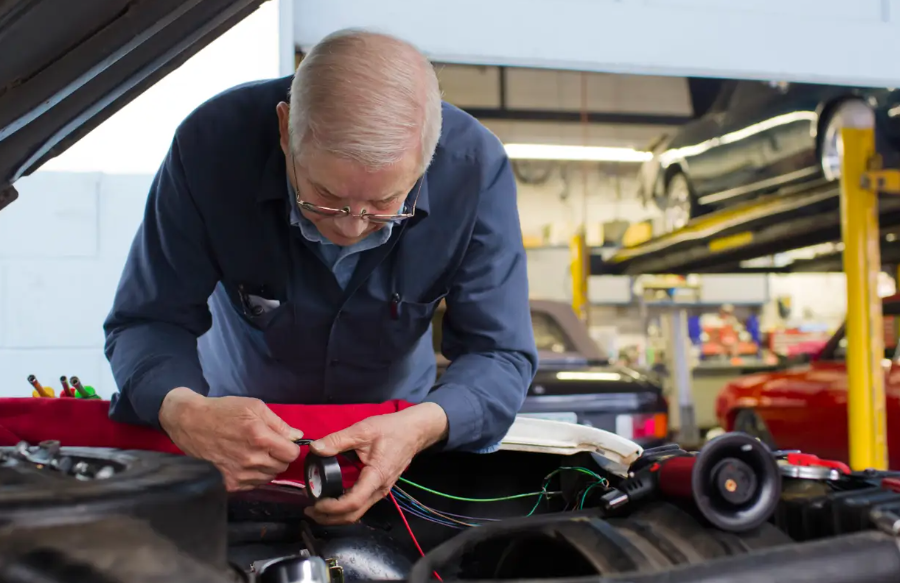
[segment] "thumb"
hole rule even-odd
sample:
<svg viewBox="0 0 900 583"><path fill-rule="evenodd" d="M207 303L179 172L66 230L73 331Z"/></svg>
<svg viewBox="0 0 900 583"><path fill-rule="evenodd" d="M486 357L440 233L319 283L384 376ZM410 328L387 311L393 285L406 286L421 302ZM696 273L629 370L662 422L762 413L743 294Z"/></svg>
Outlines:
<svg viewBox="0 0 900 583"><path fill-rule="evenodd" d="M281 418L273 412L267 407L265 407L265 413L263 414L263 418L266 424L274 431L291 441L294 441L302 438L304 434L301 430L294 428L289 425Z"/></svg>
<svg viewBox="0 0 900 583"><path fill-rule="evenodd" d="M316 455L328 457L354 449L364 444L363 433L354 426L342 430L328 435L321 439L315 441L310 444L310 448Z"/></svg>

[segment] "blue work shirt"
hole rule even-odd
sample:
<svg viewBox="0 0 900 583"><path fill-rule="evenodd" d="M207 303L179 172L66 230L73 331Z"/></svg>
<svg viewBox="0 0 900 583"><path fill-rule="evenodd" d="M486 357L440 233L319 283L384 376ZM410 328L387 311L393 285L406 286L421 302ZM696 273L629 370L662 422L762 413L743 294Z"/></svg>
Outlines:
<svg viewBox="0 0 900 583"><path fill-rule="evenodd" d="M280 148L276 104L287 100L291 77L240 85L199 106L178 128L169 151L152 184L142 223L134 239L105 329L106 351L120 392L113 396L110 415L114 420L158 426L158 411L167 392L182 385L208 396L248 395L270 403L377 403L392 399L436 402L448 414L449 434L443 448L479 451L492 446L506 433L523 401L538 364L528 301L526 263L517 210L515 179L501 142L475 120L450 104L443 104L443 128L435 156L421 183L415 217L376 232L351 250L313 240L318 231L303 228L302 217L285 191L286 161ZM452 363L437 382L431 330L432 315L442 300L446 303L441 351Z"/></svg>

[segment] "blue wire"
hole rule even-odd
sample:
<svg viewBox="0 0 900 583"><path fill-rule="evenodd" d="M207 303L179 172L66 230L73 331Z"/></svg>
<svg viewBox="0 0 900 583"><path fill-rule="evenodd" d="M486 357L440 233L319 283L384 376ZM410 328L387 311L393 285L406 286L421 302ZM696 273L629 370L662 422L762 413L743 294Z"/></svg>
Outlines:
<svg viewBox="0 0 900 583"><path fill-rule="evenodd" d="M421 512L405 503L398 501L398 503L405 512L429 522L448 527L461 530L465 526L446 521L436 517L429 516Z"/></svg>
<svg viewBox="0 0 900 583"><path fill-rule="evenodd" d="M413 507L406 503L401 503L399 500L398 503L404 511L408 512L413 515L428 521L443 524L446 526L459 526L440 519L436 517L430 516Z"/></svg>
<svg viewBox="0 0 900 583"><path fill-rule="evenodd" d="M450 517L459 519L470 522L498 521L502 519L493 518L475 517L456 514L449 512L441 511L440 514ZM436 511L419 502L399 488L394 488L395 495L396 495L409 501L426 512L434 512Z"/></svg>

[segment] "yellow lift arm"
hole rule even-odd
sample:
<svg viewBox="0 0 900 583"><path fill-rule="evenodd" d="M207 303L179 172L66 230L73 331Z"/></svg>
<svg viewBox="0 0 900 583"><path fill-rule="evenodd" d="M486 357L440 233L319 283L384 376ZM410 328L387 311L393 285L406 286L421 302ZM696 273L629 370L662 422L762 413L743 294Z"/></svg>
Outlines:
<svg viewBox="0 0 900 583"><path fill-rule="evenodd" d="M844 246L843 257L846 279L848 308L846 321L848 386L847 394L850 465L855 471L869 468L885 470L888 466L886 414L885 410L883 324L881 300L877 292L877 279L881 268L878 203L879 192L900 194L900 170L880 170L875 150L874 129L843 128L842 133L841 227Z"/></svg>

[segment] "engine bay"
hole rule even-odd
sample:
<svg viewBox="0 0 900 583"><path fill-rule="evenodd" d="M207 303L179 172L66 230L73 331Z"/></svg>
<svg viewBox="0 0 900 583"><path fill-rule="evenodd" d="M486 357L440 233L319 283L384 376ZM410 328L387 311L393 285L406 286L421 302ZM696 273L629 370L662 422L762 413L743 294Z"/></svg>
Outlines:
<svg viewBox="0 0 900 583"><path fill-rule="evenodd" d="M590 451L567 454L504 450L491 454L443 453L418 457L390 493L357 524L324 528L303 515L323 486L279 481L249 492L228 495L215 468L204 462L171 454L91 448L70 448L53 441L0 449L0 582L50 581L69 582L230 581L346 583L381 580L421 583L432 580L655 581L809 581L811 571L818 582L863 582L900 581L900 472L854 472L844 465L793 451L773 451L757 440L742 433L726 433L692 453L673 444L641 451L623 472L618 460ZM307 476L316 462L307 460Z"/></svg>

